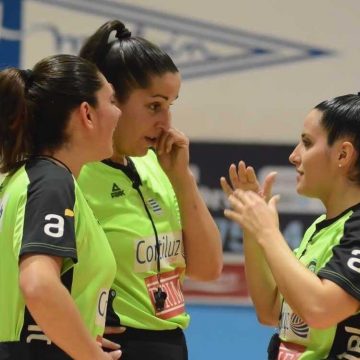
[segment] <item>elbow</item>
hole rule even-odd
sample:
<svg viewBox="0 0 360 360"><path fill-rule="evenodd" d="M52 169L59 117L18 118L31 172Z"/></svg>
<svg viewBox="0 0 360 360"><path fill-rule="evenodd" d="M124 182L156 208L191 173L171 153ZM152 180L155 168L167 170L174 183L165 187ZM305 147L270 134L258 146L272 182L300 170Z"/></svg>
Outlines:
<svg viewBox="0 0 360 360"><path fill-rule="evenodd" d="M265 316L257 316L257 318L258 322L262 325L269 326L276 326L278 325L277 321L275 321L269 317Z"/></svg>
<svg viewBox="0 0 360 360"><path fill-rule="evenodd" d="M333 323L332 323L327 319L325 314L323 315L315 314L317 315L312 315L304 316L304 322L310 327L316 329L326 329L334 325Z"/></svg>
<svg viewBox="0 0 360 360"><path fill-rule="evenodd" d="M263 312L263 313L256 311L256 314L258 322L262 325L269 326L278 326L278 315L274 315L268 312Z"/></svg>
<svg viewBox="0 0 360 360"><path fill-rule="evenodd" d="M203 281L213 281L219 279L220 275L221 276L223 268L223 262L221 257L218 257L220 258L214 260L211 262L211 266L209 266L203 274Z"/></svg>
<svg viewBox="0 0 360 360"><path fill-rule="evenodd" d="M223 265L222 261L219 261L215 263L217 264L212 263L211 266L193 269L190 268L192 267L187 266L187 268L186 272L187 276L194 280L201 281L213 281L218 279L222 273Z"/></svg>
<svg viewBox="0 0 360 360"><path fill-rule="evenodd" d="M216 264L218 265L214 266L205 273L203 275L202 281L214 281L218 279L221 275L223 266L222 267L222 263L220 264Z"/></svg>
<svg viewBox="0 0 360 360"><path fill-rule="evenodd" d="M310 309L299 315L300 317L309 327L317 329L325 329L330 327L334 325L334 323L332 323L330 318L324 308L319 307L315 307L311 309Z"/></svg>
<svg viewBox="0 0 360 360"><path fill-rule="evenodd" d="M24 298L26 304L29 305L36 303L44 299L50 290L48 282L40 276L38 277L33 277L25 276L20 273L19 283L20 289Z"/></svg>

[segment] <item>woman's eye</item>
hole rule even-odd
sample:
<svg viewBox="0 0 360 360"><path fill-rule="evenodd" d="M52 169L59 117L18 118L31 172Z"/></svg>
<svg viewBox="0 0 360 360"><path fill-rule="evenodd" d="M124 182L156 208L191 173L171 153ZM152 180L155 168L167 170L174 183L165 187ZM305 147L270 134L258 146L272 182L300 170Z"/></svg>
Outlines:
<svg viewBox="0 0 360 360"><path fill-rule="evenodd" d="M151 111L157 111L161 108L160 104L151 104L149 107Z"/></svg>
<svg viewBox="0 0 360 360"><path fill-rule="evenodd" d="M302 142L305 148L307 148L311 146L311 142L309 140L303 139Z"/></svg>

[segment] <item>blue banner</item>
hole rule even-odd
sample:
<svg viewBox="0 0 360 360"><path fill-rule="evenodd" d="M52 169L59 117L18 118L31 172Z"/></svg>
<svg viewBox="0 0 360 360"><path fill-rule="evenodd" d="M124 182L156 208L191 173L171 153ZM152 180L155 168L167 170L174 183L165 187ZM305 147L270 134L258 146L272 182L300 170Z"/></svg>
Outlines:
<svg viewBox="0 0 360 360"><path fill-rule="evenodd" d="M21 18L22 0L0 0L0 68L12 66L20 67L21 36Z"/></svg>

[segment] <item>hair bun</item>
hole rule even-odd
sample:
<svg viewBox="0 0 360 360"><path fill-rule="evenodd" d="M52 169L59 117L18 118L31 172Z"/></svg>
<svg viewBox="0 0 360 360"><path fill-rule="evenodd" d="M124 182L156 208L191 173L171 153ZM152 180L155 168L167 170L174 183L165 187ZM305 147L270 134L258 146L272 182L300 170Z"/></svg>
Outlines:
<svg viewBox="0 0 360 360"><path fill-rule="evenodd" d="M129 38L131 37L131 33L127 28L123 27L123 28L117 30L115 37L120 40L124 39Z"/></svg>

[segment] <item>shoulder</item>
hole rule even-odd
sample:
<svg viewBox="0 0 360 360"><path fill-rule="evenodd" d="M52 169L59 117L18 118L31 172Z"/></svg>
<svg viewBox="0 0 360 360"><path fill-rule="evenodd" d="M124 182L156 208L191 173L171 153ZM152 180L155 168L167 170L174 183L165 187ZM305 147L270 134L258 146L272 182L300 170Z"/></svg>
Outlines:
<svg viewBox="0 0 360 360"><path fill-rule="evenodd" d="M45 195L49 196L50 194L59 197L69 196L73 197L75 192L75 180L72 174L65 168L47 160L37 159L28 162L25 166L25 171L29 180L28 191L28 196L35 195L36 197Z"/></svg>

